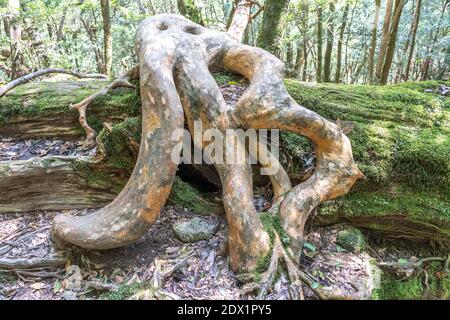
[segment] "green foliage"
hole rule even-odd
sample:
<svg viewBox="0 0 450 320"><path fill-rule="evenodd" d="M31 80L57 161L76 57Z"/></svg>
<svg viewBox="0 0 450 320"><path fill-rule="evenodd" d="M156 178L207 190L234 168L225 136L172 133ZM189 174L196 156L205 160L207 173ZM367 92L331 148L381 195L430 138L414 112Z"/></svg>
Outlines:
<svg viewBox="0 0 450 320"><path fill-rule="evenodd" d="M125 300L129 298L135 294L139 291L145 289L146 285L145 283L133 283L135 284L127 285L120 285L117 291L113 291L99 295L99 299L104 300Z"/></svg>
<svg viewBox="0 0 450 320"><path fill-rule="evenodd" d="M385 272L381 282L381 288L377 290L372 298L378 300L407 300L430 299L437 299L448 300L450 297L450 277L441 274L442 264L435 262L426 267L428 275L428 291L425 282L425 275L421 272L412 276L404 280L393 274Z"/></svg>

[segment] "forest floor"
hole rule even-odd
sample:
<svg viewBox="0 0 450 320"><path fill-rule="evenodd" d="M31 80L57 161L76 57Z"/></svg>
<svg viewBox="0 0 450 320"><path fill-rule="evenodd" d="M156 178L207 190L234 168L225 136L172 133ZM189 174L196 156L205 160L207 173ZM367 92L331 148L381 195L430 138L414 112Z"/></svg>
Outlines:
<svg viewBox="0 0 450 320"><path fill-rule="evenodd" d="M194 243L184 243L178 240L173 232L172 225L177 221L197 216L198 214L172 206L167 206L162 212L159 220L151 228L142 239L128 247L102 251L92 250L71 249L70 257L65 267L28 270L0 270L0 299L57 299L128 299L151 282L156 260L174 265L186 252L191 252L186 264L174 273L166 280L162 289L171 298L194 299L254 299L254 296L242 293L239 280L230 269L226 255L226 223L223 217L208 217L207 219L218 220L220 227L211 240ZM303 267L317 282L324 289L350 299L368 299L379 282L379 273L373 263L376 260L366 253L351 253L340 247L336 242L338 231L347 227L342 225L330 227L311 227L308 233ZM24 214L0 214L0 259L33 258L44 258L53 255L55 251L50 238L51 222L56 212L35 212ZM379 246L369 248L378 261L397 261L399 257L409 257L413 253ZM267 299L289 299L288 282L285 275L281 274ZM89 283L93 280L104 284L104 288L90 288ZM305 288L306 299L314 299L312 292ZM64 213L79 214L75 209ZM90 212L85 209L82 214Z"/></svg>
<svg viewBox="0 0 450 320"><path fill-rule="evenodd" d="M220 216L201 217L219 223L219 228L211 239L194 243L185 243L177 239L173 229L174 222L199 216L194 212L174 206L165 206L159 219L139 241L127 247L102 251L73 248L66 252L70 258L64 267L27 270L0 270L0 300L45 299L128 299L149 287L157 264L175 265L181 260L187 258L186 263L165 279L162 289L165 297L189 299L220 299L231 300L256 298L251 294L244 294L238 277L230 270L226 249L227 226L225 218ZM302 268L314 279L316 285L335 295L353 299L370 299L380 284L380 271L376 263L384 261L404 261L427 254L410 246L402 246L400 240L386 242L375 235L362 252L348 252L337 243L338 233L349 227L344 225L324 227L315 226L314 222L308 227ZM63 212L32 212L16 214L0 214L0 260L5 259L46 258L56 254L50 237L51 223L54 216ZM81 142L67 141L56 139L35 139L31 140L0 140L0 161L26 160L34 157L55 156L93 156L96 149L82 149ZM247 83L231 83L220 87L227 103L235 104L246 89ZM267 299L289 299L289 283L285 274L281 273ZM77 215L89 213L93 210L70 210L63 213ZM305 287L306 299L315 299L313 292ZM256 195L255 203L258 208L261 197ZM91 286L93 281L102 285Z"/></svg>

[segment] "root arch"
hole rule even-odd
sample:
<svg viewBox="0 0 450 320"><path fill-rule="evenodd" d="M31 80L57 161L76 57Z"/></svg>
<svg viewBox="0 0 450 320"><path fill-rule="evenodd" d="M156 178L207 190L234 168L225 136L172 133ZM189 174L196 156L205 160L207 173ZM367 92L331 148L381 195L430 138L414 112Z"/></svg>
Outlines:
<svg viewBox="0 0 450 320"><path fill-rule="evenodd" d="M53 236L59 247L69 243L88 248L106 249L126 245L140 238L156 220L169 195L178 165L171 161L172 149L182 141L172 139L172 132L181 128L186 120L192 133L195 121L201 121L203 130L213 128L223 132L229 129L278 129L292 132L305 136L315 144L317 157L317 168L312 177L304 183L292 188L285 172L281 167L278 173L271 176L280 210L282 226L291 239L290 244L295 262L299 259L303 245L303 228L311 212L324 201L344 195L362 175L354 161L349 140L336 125L317 114L298 105L289 95L283 85L283 64L267 51L240 44L241 28L232 28L230 33L211 31L180 16L163 14L151 17L143 21L137 32L136 51L139 58L139 73L142 104L142 136L139 156L131 178L122 192L111 204L98 211L84 217L57 216L53 223ZM259 218L253 203L252 177L249 163L239 164L215 164L223 187L223 200L229 228L229 251L232 270L240 272L255 269L260 258L268 254L270 250L270 239ZM240 99L235 107L227 105L210 72L221 70L241 74L250 81L250 87ZM237 11L241 16L235 19L241 25L241 18L249 14L249 7L243 6ZM196 147L206 148L204 143Z"/></svg>

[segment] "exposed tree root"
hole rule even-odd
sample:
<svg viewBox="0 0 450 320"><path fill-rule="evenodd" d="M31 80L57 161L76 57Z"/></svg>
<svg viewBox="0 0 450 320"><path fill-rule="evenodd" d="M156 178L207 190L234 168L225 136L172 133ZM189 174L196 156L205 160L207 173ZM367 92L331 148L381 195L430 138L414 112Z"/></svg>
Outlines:
<svg viewBox="0 0 450 320"><path fill-rule="evenodd" d="M244 293L254 292L258 292L257 298L260 300L266 298L270 291L274 283L277 274L280 270L280 262L283 262L283 265L288 275L290 283L289 293L293 300L304 300L304 294L302 284L307 285L319 299L323 300L333 298L340 298L338 297L331 297L318 288L314 281L304 272L301 269L290 257L289 250L284 247L277 233L275 232L274 242L269 265L266 271L263 273L260 281L245 285L243 289Z"/></svg>
<svg viewBox="0 0 450 320"><path fill-rule="evenodd" d="M175 295L165 291L162 289L166 280L175 272L181 269L187 264L188 260L192 255L194 251L190 251L183 254L179 258L175 259L175 262L164 270L163 269L163 265L167 263L168 261L157 259L155 261L155 267L153 273L152 279L150 281L150 287L143 290L141 290L128 299L131 300L143 300L166 299L179 299L179 297Z"/></svg>
<svg viewBox="0 0 450 320"><path fill-rule="evenodd" d="M4 96L8 92L18 86L26 83L32 80L45 75L54 73L65 74L71 75L81 79L91 78L100 79L106 79L107 77L106 75L98 74L88 74L80 73L68 70L56 68L46 68L48 69L43 69L24 76L13 81L1 87L0 88L0 98Z"/></svg>
<svg viewBox="0 0 450 320"><path fill-rule="evenodd" d="M362 175L354 162L350 142L337 125L298 105L288 94L283 84L283 64L275 57L266 51L239 43L250 14L249 1L241 0L237 6L232 25L227 34L209 30L182 17L171 15L159 15L146 19L138 28L136 40L136 49L140 62L139 67L121 77L104 89L74 107L80 111L81 121L88 134L88 140L93 138L93 133L85 121L86 106L97 96L120 84L124 78L139 75L142 106L143 131L138 159L131 178L122 192L111 204L95 213L83 217L59 216L54 219L52 232L54 241L61 247L70 243L86 248L106 249L126 245L138 239L154 223L169 194L178 164L172 162L172 155L182 140L171 137L175 130L183 128L185 119L191 132L195 134L195 121L201 122L203 133L209 129L214 129L224 134L229 129L264 129L271 128L294 132L310 139L316 146L317 166L310 179L292 189L286 173L283 167L271 176L276 203L279 208L283 228L291 240L292 255L288 255L276 245L274 266L282 256L292 283L307 282L307 277L295 267L300 258L303 246L303 228L310 214L322 202L344 195ZM253 189L250 163L245 156L244 163L214 163L222 184L224 205L229 227L229 249L231 266L234 271L243 272L254 269L260 257L267 255L270 249L269 234L264 230L253 203ZM223 70L243 75L250 81L250 87L239 100L235 108L227 105L209 70ZM245 145L237 138L232 141L226 140L227 145L245 150ZM209 142L195 141L196 147L208 148ZM268 151L259 145L257 152ZM267 282L271 279L270 273Z"/></svg>

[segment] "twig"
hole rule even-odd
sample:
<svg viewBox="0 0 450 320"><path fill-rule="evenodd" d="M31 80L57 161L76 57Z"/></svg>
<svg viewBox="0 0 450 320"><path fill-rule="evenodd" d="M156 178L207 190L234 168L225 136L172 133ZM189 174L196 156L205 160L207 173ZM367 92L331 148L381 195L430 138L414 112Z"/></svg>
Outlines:
<svg viewBox="0 0 450 320"><path fill-rule="evenodd" d="M440 261L445 262L448 257L447 258L441 257L426 257L428 258L423 258L416 261L408 261L407 263L391 262L382 262L378 263L379 266L393 268L402 269L417 268L421 268L423 264L423 263L427 262L436 261Z"/></svg>

